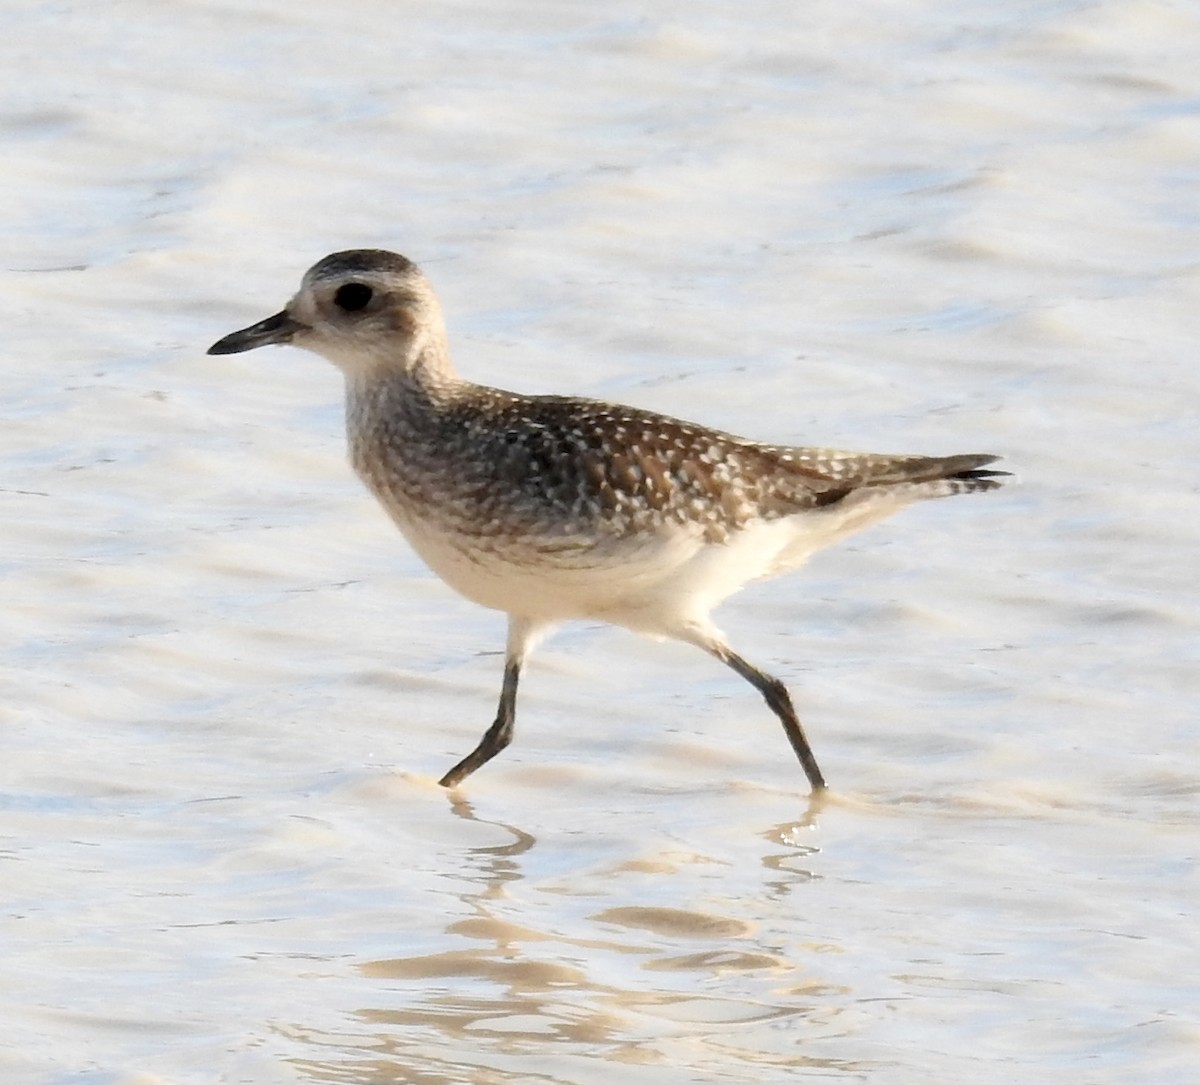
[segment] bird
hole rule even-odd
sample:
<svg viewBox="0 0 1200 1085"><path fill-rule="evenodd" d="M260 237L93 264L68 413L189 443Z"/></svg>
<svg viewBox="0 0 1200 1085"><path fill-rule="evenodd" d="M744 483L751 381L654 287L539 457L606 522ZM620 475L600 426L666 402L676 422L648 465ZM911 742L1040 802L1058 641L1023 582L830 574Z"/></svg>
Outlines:
<svg viewBox="0 0 1200 1085"><path fill-rule="evenodd" d="M673 639L696 646L726 665L758 691L782 727L815 795L828 787L785 684L735 652L709 615L718 604L751 581L792 571L811 554L920 500L994 490L1009 473L987 468L1000 457L991 454L893 455L762 443L644 409L575 396L522 394L471 382L452 363L442 311L431 284L416 264L398 253L359 248L327 255L305 272L299 290L279 313L219 339L206 353L226 356L271 344L296 346L323 356L344 374L348 453L353 468L416 552L436 575L465 598L508 615L503 679L496 717L473 750L440 777L439 784L452 789L510 745L513 738L518 686L526 660L536 644L559 623L579 619L605 622L659 639Z"/></svg>

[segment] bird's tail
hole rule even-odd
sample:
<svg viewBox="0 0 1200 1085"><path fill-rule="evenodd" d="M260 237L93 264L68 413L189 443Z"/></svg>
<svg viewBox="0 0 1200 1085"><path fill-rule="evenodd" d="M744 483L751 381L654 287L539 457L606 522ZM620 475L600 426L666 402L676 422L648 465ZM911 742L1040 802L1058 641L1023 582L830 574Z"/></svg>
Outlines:
<svg viewBox="0 0 1200 1085"><path fill-rule="evenodd" d="M963 454L946 457L924 457L924 464L908 475L904 481L934 483L937 491L928 496L943 496L992 490L1004 485L1003 480L1012 476L1010 472L986 469L986 465L995 462L999 457L989 454Z"/></svg>

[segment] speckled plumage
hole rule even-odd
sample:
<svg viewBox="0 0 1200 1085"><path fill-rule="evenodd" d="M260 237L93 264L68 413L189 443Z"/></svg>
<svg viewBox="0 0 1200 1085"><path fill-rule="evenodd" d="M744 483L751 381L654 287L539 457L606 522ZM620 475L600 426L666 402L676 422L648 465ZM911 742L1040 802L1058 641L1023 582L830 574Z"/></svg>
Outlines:
<svg viewBox="0 0 1200 1085"><path fill-rule="evenodd" d="M762 444L641 409L564 396L524 396L467 382L452 368L437 300L420 271L403 256L374 250L357 250L328 256L307 272L299 292L282 313L215 343L210 353L227 353L287 341L324 355L344 372L347 389L347 428L353 467L431 568L464 596L510 614L506 675L497 719L476 750L442 779L455 785L511 740L517 680L523 658L539 635L553 623L572 618L598 618L652 635L675 637L703 647L755 685L781 720L815 790L825 785L784 687L731 651L707 616L716 604L750 580L792 569L816 550L917 500L995 488L1002 473L984 469L996 457L978 454L945 457L897 456Z"/></svg>

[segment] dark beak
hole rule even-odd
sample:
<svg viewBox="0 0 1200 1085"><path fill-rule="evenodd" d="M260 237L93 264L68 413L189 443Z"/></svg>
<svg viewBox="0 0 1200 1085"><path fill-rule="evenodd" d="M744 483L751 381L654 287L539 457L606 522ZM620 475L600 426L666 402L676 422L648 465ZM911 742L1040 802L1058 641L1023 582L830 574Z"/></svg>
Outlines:
<svg viewBox="0 0 1200 1085"><path fill-rule="evenodd" d="M244 352L264 345L289 343L298 331L305 330L306 326L295 320L284 310L249 327L232 333L219 340L208 349L207 355L220 355Z"/></svg>

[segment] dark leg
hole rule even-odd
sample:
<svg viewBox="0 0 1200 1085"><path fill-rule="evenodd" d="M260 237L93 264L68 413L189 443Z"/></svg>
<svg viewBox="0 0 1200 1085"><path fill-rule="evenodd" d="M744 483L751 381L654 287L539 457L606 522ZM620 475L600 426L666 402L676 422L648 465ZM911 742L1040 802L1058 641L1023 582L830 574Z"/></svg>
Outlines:
<svg viewBox="0 0 1200 1085"><path fill-rule="evenodd" d="M826 784L797 716L788 691L781 681L761 671L722 644L716 644L707 649L755 687L781 722L788 738L807 776L814 793L826 790Z"/></svg>
<svg viewBox="0 0 1200 1085"><path fill-rule="evenodd" d="M520 668L519 661L510 661L506 663L501 696L496 719L473 751L444 775L439 782L443 787L453 787L498 754L511 743L514 726L516 697Z"/></svg>
<svg viewBox="0 0 1200 1085"><path fill-rule="evenodd" d="M512 741L514 727L516 698L519 678L524 656L545 628L532 622L510 615L504 677L496 718L475 749L441 778L440 785L448 788L455 786L506 748Z"/></svg>

